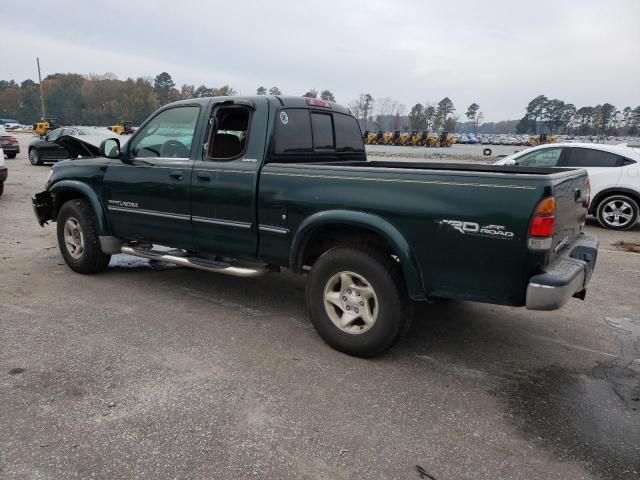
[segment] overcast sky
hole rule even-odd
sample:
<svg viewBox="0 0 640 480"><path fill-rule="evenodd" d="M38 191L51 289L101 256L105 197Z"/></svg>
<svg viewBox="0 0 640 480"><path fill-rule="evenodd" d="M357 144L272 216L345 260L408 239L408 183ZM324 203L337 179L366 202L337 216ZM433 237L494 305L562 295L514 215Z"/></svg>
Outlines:
<svg viewBox="0 0 640 480"><path fill-rule="evenodd" d="M40 1L17 0L3 3L0 26L3 53L0 79L37 79L35 56L40 56L43 75L57 72L92 73L114 72L119 78L156 75L163 70L170 73L178 87L184 83L213 87L228 84L243 94L254 94L257 86L278 86L285 94L300 95L312 88L332 90L339 103L347 104L361 92L371 93L374 98L390 96L409 108L415 103L436 102L448 95L462 116L471 102L479 103L486 121L521 118L526 103L539 93L581 106L609 102L619 107L640 105L640 0L472 1L331 1L278 0L262 1L203 1L183 0L71 1L59 0L45 4Z"/></svg>

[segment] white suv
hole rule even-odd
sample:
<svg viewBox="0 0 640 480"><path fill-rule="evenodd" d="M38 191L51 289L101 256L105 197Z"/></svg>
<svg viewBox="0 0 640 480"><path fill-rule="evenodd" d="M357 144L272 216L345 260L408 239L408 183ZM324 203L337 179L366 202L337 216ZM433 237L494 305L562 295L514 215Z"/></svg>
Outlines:
<svg viewBox="0 0 640 480"><path fill-rule="evenodd" d="M632 228L638 222L640 206L640 150L624 145L611 145L584 143L556 143L529 148L495 162L499 165L515 165L537 167L583 167L589 174L591 190L591 202L589 210L598 220L603 227L616 230L626 230Z"/></svg>

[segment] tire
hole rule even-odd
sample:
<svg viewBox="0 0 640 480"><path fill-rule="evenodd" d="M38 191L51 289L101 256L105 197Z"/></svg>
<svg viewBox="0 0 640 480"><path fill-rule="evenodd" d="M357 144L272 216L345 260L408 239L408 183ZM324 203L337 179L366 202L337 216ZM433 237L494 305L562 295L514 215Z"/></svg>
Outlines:
<svg viewBox="0 0 640 480"><path fill-rule="evenodd" d="M12 152L13 153L6 153L7 158L10 159L15 159L17 154Z"/></svg>
<svg viewBox="0 0 640 480"><path fill-rule="evenodd" d="M29 160L32 165L37 166L42 165L42 158L41 160L38 150L35 148L33 148L29 150Z"/></svg>
<svg viewBox="0 0 640 480"><path fill-rule="evenodd" d="M399 264L388 255L375 248L342 246L331 249L321 255L312 267L306 287L306 303L311 321L317 332L325 342L337 350L358 357L372 357L382 353L394 345L408 328L411 317L411 304L408 298ZM342 328L338 326L343 319L352 320Z"/></svg>
<svg viewBox="0 0 640 480"><path fill-rule="evenodd" d="M599 224L605 228L613 230L627 230L636 225L638 221L639 209L637 201L630 196L619 194L604 197L597 205L596 214Z"/></svg>
<svg viewBox="0 0 640 480"><path fill-rule="evenodd" d="M0 196L2 196L4 188L4 182L0 182Z"/></svg>
<svg viewBox="0 0 640 480"><path fill-rule="evenodd" d="M100 247L94 214L88 204L83 199L74 199L68 201L61 206L57 219L57 235L59 248L66 263L74 272L85 274L97 273L105 270L109 263L111 256L103 253Z"/></svg>

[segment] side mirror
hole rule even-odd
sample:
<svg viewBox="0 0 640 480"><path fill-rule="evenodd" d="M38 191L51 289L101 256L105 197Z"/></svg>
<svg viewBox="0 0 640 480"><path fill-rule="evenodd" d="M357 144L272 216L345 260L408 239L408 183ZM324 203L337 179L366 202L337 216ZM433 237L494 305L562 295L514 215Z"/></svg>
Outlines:
<svg viewBox="0 0 640 480"><path fill-rule="evenodd" d="M99 152L100 156L112 159L119 159L121 156L120 143L118 139L114 138L109 138L102 141L99 148Z"/></svg>

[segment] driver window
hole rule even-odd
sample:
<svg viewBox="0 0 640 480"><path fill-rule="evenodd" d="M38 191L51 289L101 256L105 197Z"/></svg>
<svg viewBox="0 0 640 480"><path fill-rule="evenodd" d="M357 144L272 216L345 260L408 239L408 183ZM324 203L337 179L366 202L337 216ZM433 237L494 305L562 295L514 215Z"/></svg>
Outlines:
<svg viewBox="0 0 640 480"><path fill-rule="evenodd" d="M562 151L562 148L545 148L527 154L515 160L515 165L526 166L554 167L556 167Z"/></svg>
<svg viewBox="0 0 640 480"><path fill-rule="evenodd" d="M196 125L200 109L196 106L174 107L161 112L152 119L139 133L132 141L129 151L130 156L134 158L156 157L154 158L190 158L191 149Z"/></svg>

